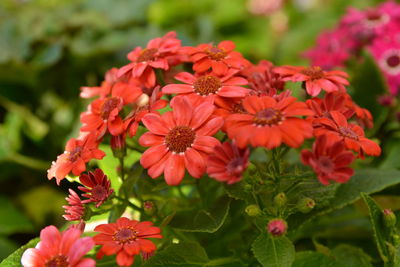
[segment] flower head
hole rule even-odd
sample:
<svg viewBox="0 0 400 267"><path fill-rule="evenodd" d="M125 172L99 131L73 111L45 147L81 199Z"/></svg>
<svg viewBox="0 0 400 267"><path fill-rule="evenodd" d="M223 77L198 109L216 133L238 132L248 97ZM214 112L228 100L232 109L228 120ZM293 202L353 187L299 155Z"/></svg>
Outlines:
<svg viewBox="0 0 400 267"><path fill-rule="evenodd" d="M354 172L348 165L352 163L355 158L352 152L346 150L345 146L343 142L337 142L331 145L328 144L326 135L321 135L323 136L318 137L313 145L312 151L307 150L303 150L301 155L302 161L305 165L311 166L317 174L319 179L321 183L325 185L329 184L330 180L341 183L347 182L353 174Z"/></svg>
<svg viewBox="0 0 400 267"><path fill-rule="evenodd" d="M98 144L95 136L91 135L87 135L81 139L76 139L72 138L67 142L64 153L58 156L56 161L52 163L52 165L48 172L47 176L49 180L55 177L57 181L58 185L62 179L64 179L67 174L71 172L75 175L79 175L86 170L86 163L93 159L102 159L105 155L105 153L97 148Z"/></svg>
<svg viewBox="0 0 400 267"><path fill-rule="evenodd" d="M40 237L40 241L35 248L30 248L26 250L22 256L21 261L22 266L27 267L72 267L93 267L97 264L93 259L87 258L83 258L84 255L92 249L95 244L91 237L80 238L81 234L80 230L76 228L70 228L62 233L54 226L48 226L41 230Z"/></svg>
<svg viewBox="0 0 400 267"><path fill-rule="evenodd" d="M82 203L86 203L95 202L97 208L113 193L113 189L111 187L111 182L103 172L101 169L97 169L93 172L88 172L88 174L82 174L79 179L84 186L77 187L82 191L87 192L81 196L88 198L87 200L83 200Z"/></svg>
<svg viewBox="0 0 400 267"><path fill-rule="evenodd" d="M103 245L96 256L100 259L104 255L110 255L117 254L116 261L119 266L130 266L133 264L135 255L139 255L141 253L153 253L156 249L155 244L147 238L162 238L161 232L160 228L152 226L152 222L141 222L123 217L117 220L116 223L102 224L97 226L94 230L99 233L93 238L97 245Z"/></svg>
<svg viewBox="0 0 400 267"><path fill-rule="evenodd" d="M65 199L68 201L69 206L67 205L62 206L65 210L66 215L63 215L64 218L69 221L78 221L82 220L85 210L83 203L77 193L71 189L69 189L69 191L70 195Z"/></svg>
<svg viewBox="0 0 400 267"><path fill-rule="evenodd" d="M285 234L287 230L287 224L283 219L277 218L279 219L272 219L272 220L268 222L267 229L270 234L275 237L281 236Z"/></svg>
<svg viewBox="0 0 400 267"><path fill-rule="evenodd" d="M243 101L243 106L247 113L245 114L235 114L229 115L226 119L226 127L230 138L236 141L237 147L244 148L248 143L255 147L262 146L271 149L279 146L284 143L292 147L298 147L303 143L304 139L312 137L312 128L310 122L295 116L311 115L314 113L307 108L306 104L302 102L296 102L296 97L288 96L278 100L268 96L259 97L257 96L248 96Z"/></svg>
<svg viewBox="0 0 400 267"><path fill-rule="evenodd" d="M210 103L206 102L194 107L186 97L175 97L171 102L171 106L173 110L165 113L161 116L153 113L148 114L143 117L142 122L149 131L140 137L139 142L142 146L149 147L143 154L140 161L143 167L148 169L148 173L153 179L164 173L164 177L168 185L178 185L184 177L185 169L195 178L199 178L206 172L206 161L207 157L213 150L214 146L218 145L219 141L212 136L222 127L223 119L218 117L213 118L212 114L214 110L214 106Z"/></svg>
<svg viewBox="0 0 400 267"><path fill-rule="evenodd" d="M214 149L214 153L209 156L207 163L207 172L209 176L219 181L224 182L231 184L238 182L242 179L242 174L246 169L248 165L249 161L248 160L250 152L248 148L244 149L240 149L233 143L226 142L221 145L216 146Z"/></svg>

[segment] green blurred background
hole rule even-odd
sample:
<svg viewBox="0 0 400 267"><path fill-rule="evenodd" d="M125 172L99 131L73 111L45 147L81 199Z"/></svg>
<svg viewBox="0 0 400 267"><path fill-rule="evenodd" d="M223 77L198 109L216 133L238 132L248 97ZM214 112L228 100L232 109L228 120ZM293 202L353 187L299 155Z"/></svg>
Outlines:
<svg viewBox="0 0 400 267"><path fill-rule="evenodd" d="M281 9L265 14L252 14L249 10L250 1L245 0L45 0L0 0L0 260L38 234L42 227L50 224L63 225L62 208L69 184L65 180L59 188L53 180L47 181L46 171L58 154L62 153L66 140L76 135L79 128L79 113L83 111L87 102L79 98L79 87L85 85L94 86L101 82L105 71L115 66L119 67L127 63L126 54L135 46L144 46L148 40L172 30L177 32L184 45L196 45L203 42L217 42L227 39L235 41L238 50L254 62L265 58L277 64L308 64L300 56L301 52L314 45L316 37L321 30L333 26L348 6L363 7L381 2L376 0L287 0Z"/></svg>

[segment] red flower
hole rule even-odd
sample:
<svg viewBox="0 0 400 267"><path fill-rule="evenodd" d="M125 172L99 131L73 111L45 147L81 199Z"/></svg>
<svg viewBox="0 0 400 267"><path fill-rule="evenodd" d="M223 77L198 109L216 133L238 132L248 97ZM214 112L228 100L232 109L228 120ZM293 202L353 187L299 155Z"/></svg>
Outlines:
<svg viewBox="0 0 400 267"><path fill-rule="evenodd" d="M180 48L181 42L180 40L176 39L176 32L169 32L164 37L156 38L148 42L147 47L143 49L138 47L128 54L128 59L132 62L127 65L120 68L118 72L118 77L127 74L140 79L146 87L154 87L156 83L155 73L153 68L168 70L169 68L169 64L168 57L175 56Z"/></svg>
<svg viewBox="0 0 400 267"><path fill-rule="evenodd" d="M83 214L84 216L85 209L81 200L79 196L76 192L71 189L69 189L69 191L70 195L65 199L68 201L69 205L70 206L66 205L62 206L65 210L66 215L63 215L64 218L69 221L78 221L82 220Z"/></svg>
<svg viewBox="0 0 400 267"><path fill-rule="evenodd" d="M226 142L221 145L216 146L214 149L214 153L209 156L207 163L207 172L209 176L219 181L223 182L227 182L227 184L232 184L238 182L242 179L242 174L246 169L248 165L249 161L248 161L250 152L248 148L244 149L240 149L233 144L228 142Z"/></svg>
<svg viewBox="0 0 400 267"><path fill-rule="evenodd" d="M86 203L95 202L97 208L113 193L113 189L109 187L111 187L111 182L103 172L101 169L97 169L93 172L88 172L88 174L82 174L79 179L84 186L77 187L82 191L87 193L81 196L88 198L87 200L83 200L82 203Z"/></svg>
<svg viewBox="0 0 400 267"><path fill-rule="evenodd" d="M337 111L343 114L348 120L354 113L354 111L345 106L346 99L345 95L347 95L347 93L334 92L330 92L325 95L323 99L315 97L306 101L307 106L314 111L314 117L317 118L325 117L330 118L330 111Z"/></svg>
<svg viewBox="0 0 400 267"><path fill-rule="evenodd" d="M277 99L267 96L260 97L256 96L248 96L243 101L243 106L248 114L232 114L226 118L226 127L230 138L236 141L237 145L243 149L248 143L255 147L262 146L271 149L280 146L282 142L292 147L298 147L303 143L304 139L312 137L312 128L310 122L294 116L313 115L312 111L308 109L305 103L301 102L297 102L295 97L288 96L281 99Z"/></svg>
<svg viewBox="0 0 400 267"><path fill-rule="evenodd" d="M169 84L162 88L163 94L183 94L191 96L194 95L198 95L203 97L212 98L213 100L217 97L238 98L243 98L248 94L249 90L239 85L247 85L247 80L241 77L237 77L233 76L237 71L229 71L224 77L220 78L216 76L211 73L200 76L195 76L187 72L182 72L175 76L175 80L176 79L186 84Z"/></svg>
<svg viewBox="0 0 400 267"><path fill-rule="evenodd" d="M40 241L35 248L30 248L26 250L22 256L21 261L22 266L27 267L59 266L78 267L93 267L97 264L93 259L87 258L81 258L92 249L95 244L91 237L80 238L81 231L75 228L71 228L65 231L60 233L55 226L48 226L41 230L40 237Z"/></svg>
<svg viewBox="0 0 400 267"><path fill-rule="evenodd" d="M128 218L122 217L117 220L116 223L102 224L97 226L93 231L100 232L93 238L97 245L103 245L97 254L97 258L101 258L105 255L110 255L117 254L116 261L119 266L130 266L133 264L135 255L142 253L153 253L156 249L155 244L146 238L163 238L160 234L160 228L152 226L152 222L139 222L135 220L129 220Z"/></svg>
<svg viewBox="0 0 400 267"><path fill-rule="evenodd" d="M275 72L281 74L284 81L305 82L305 88L308 94L312 96L318 95L322 89L327 92L342 91L346 90L344 86L350 83L345 79L349 77L345 72L339 71L323 71L320 67L316 66L311 67L289 66L283 66L275 68Z"/></svg>
<svg viewBox="0 0 400 267"><path fill-rule="evenodd" d="M363 129L357 125L348 123L346 117L338 111L331 111L330 114L332 119L324 118L316 119L314 122L323 127L314 128L314 132L315 136L327 135L328 139L330 143L334 143L339 141L343 141L347 149L353 150L359 153L362 158L364 153L370 155L375 156L379 156L381 152L380 147L376 143L369 139L365 138Z"/></svg>
<svg viewBox="0 0 400 267"><path fill-rule="evenodd" d="M340 183L344 183L348 181L354 172L348 165L352 163L355 158L352 152L346 150L345 146L343 142L337 142L330 146L327 141L327 136L323 135L316 139L313 145L312 151L307 150L303 150L301 154L301 159L304 164L312 167L317 174L320 182L325 185L328 185L330 180Z"/></svg>
<svg viewBox="0 0 400 267"><path fill-rule="evenodd" d="M142 93L141 89L132 83L118 83L113 87L112 96L105 98L96 100L91 103L88 109L88 111L81 114L81 121L84 125L80 128L82 132L94 132L98 139L104 136L108 130L110 134L116 136L122 134L124 131L123 119L119 116L119 112L123 109L124 105L135 102Z"/></svg>
<svg viewBox="0 0 400 267"><path fill-rule="evenodd" d="M92 135L88 135L81 140L72 138L68 141L65 148L65 152L57 157L57 161L52 163L52 165L48 172L47 176L49 180L56 176L57 183L59 186L60 181L65 178L65 177L71 170L74 175L79 175L86 170L85 164L92 159L102 159L105 155L105 153L97 148L98 144L96 141L96 137Z"/></svg>
<svg viewBox="0 0 400 267"><path fill-rule="evenodd" d="M100 98L104 98L110 93L113 86L118 80L117 75L118 70L117 68L113 68L106 72L105 76L105 80L102 82L101 86L90 87L86 86L85 87L81 87L81 91L80 96L83 98L90 98L96 96L100 96Z"/></svg>
<svg viewBox="0 0 400 267"><path fill-rule="evenodd" d="M213 150L214 146L219 144L218 140L212 137L221 127L223 123L223 119L218 117L214 118L211 117L215 107L212 104L205 102L194 108L186 97L175 97L171 103L173 111L167 112L160 116L158 114L150 113L144 116L142 120L143 123L149 131L140 137L139 142L142 146L151 147L144 152L140 161L143 167L148 169L148 173L153 179L163 174L168 185L178 185L184 177L185 167L191 175L196 178L200 178L206 171L206 161L207 157Z"/></svg>
<svg viewBox="0 0 400 267"><path fill-rule="evenodd" d="M213 46L209 44L202 44L196 47L187 47L185 48L188 55L190 55L190 60L194 62L193 69L195 72L202 73L208 71L211 67L213 72L219 76L225 75L230 68L236 69L240 69L245 66L250 64L247 60L243 58L239 52L233 51L235 48L235 44L231 41L221 41L217 46Z"/></svg>
<svg viewBox="0 0 400 267"><path fill-rule="evenodd" d="M285 234L287 230L287 222L282 219L278 218L276 219L272 219L272 220L268 222L267 229L270 234L275 237L281 236Z"/></svg>

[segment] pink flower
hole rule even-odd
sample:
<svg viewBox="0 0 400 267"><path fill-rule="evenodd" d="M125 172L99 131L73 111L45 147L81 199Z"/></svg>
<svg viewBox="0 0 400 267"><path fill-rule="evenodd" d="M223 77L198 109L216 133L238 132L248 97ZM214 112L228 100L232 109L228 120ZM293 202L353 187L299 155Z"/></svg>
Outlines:
<svg viewBox="0 0 400 267"><path fill-rule="evenodd" d="M281 236L285 234L287 230L287 224L283 219L279 219L279 218L277 219L273 219L268 223L267 228L268 231L271 235L276 237Z"/></svg>
<svg viewBox="0 0 400 267"><path fill-rule="evenodd" d="M75 228L71 228L61 233L55 226L48 226L41 230L40 237L40 241L35 248L30 248L25 251L21 259L21 264L25 267L46 267L55 266L59 267L63 266L74 267L93 267L97 264L93 259L87 258L82 258L86 253L92 249L95 244L91 237L80 238L81 234L81 231Z"/></svg>

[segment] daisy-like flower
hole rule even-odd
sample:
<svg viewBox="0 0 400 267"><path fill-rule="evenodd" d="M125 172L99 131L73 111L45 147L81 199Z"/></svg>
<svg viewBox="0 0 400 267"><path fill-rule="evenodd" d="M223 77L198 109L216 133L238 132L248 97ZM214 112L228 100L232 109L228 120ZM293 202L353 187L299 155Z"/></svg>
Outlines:
<svg viewBox="0 0 400 267"><path fill-rule="evenodd" d="M105 153L97 148L98 144L94 135L87 135L81 139L77 139L73 138L68 141L65 148L65 152L57 157L57 161L53 162L51 167L48 171L47 176L49 180L55 177L59 186L61 180L64 179L67 174L71 172L75 175L79 175L86 170L86 163L93 159L102 159L105 155Z"/></svg>
<svg viewBox="0 0 400 267"><path fill-rule="evenodd" d="M102 138L106 134L107 130L114 136L121 135L124 131L124 124L122 119L119 115L119 112L123 109L124 105L135 102L142 94L142 90L133 83L118 83L113 87L112 96L94 101L90 104L87 112L82 113L80 119L83 124L80 130L83 132L94 132L98 139Z"/></svg>
<svg viewBox="0 0 400 267"><path fill-rule="evenodd" d="M21 261L22 266L27 267L68 267L94 267L96 264L95 260L88 258L82 258L96 245L91 237L80 238L81 234L80 230L76 228L70 228L62 233L54 226L48 226L41 230L40 237L40 241L35 248L30 248L26 250L22 256Z"/></svg>
<svg viewBox="0 0 400 267"><path fill-rule="evenodd" d="M94 202L97 204L94 206L98 207L113 193L113 189L111 187L111 183L110 181L101 169L97 169L93 172L88 172L88 174L81 174L79 180L85 186L79 186L78 189L86 193L81 196L88 198L87 200L83 200L82 203L87 203Z"/></svg>
<svg viewBox="0 0 400 267"><path fill-rule="evenodd" d="M296 102L296 97L288 96L278 100L274 98L267 96L260 97L256 96L248 96L242 102L247 114L232 114L226 118L226 124L228 131L228 135L231 139L235 140L238 147L243 148L249 143L254 147L262 146L271 149L279 146L284 143L292 147L298 147L303 143L304 139L312 137L312 128L311 123L296 116L302 116L313 115L313 112L307 108L306 104L302 102Z"/></svg>
<svg viewBox="0 0 400 267"><path fill-rule="evenodd" d="M97 258L101 258L105 255L110 255L117 254L116 260L119 266L131 266L134 262L134 257L142 252L143 253L152 254L156 249L155 244L147 238L162 238L161 231L159 227L152 226L152 222L141 222L123 217L117 220L116 223L102 224L98 226L93 230L100 233L93 237L96 245L103 245L97 254Z"/></svg>
<svg viewBox="0 0 400 267"><path fill-rule="evenodd" d="M102 82L101 86L89 87L87 86L81 87L81 91L80 96L83 98L90 98L95 96L99 96L101 98L105 98L111 91L111 89L115 83L119 80L117 77L118 68L113 68L108 71L107 71L105 75L105 80Z"/></svg>
<svg viewBox="0 0 400 267"><path fill-rule="evenodd" d="M194 63L193 70L198 73L202 73L207 71L211 69L216 75L221 76L225 75L229 69L240 69L250 64L239 52L233 51L235 48L235 44L231 41L222 41L216 46L209 44L202 44L196 47L185 47L185 52L190 56L190 60Z"/></svg>
<svg viewBox="0 0 400 267"><path fill-rule="evenodd" d="M226 142L221 145L216 146L214 149L214 153L209 156L207 163L207 172L209 176L219 181L223 182L227 182L227 184L232 184L238 182L242 179L242 174L246 169L248 165L249 161L249 156L250 152L248 148L243 149L239 149L234 143Z"/></svg>
<svg viewBox="0 0 400 267"><path fill-rule="evenodd" d="M149 131L140 137L139 142L143 147L151 147L143 153L140 161L143 167L148 169L148 173L153 179L164 173L164 177L168 185L178 185L184 177L185 169L195 178L199 178L206 172L206 160L209 154L213 152L214 146L218 145L219 141L212 136L222 127L223 119L219 117L211 117L215 107L206 101L194 108L190 101L185 97L175 97L171 102L171 106L173 110L165 113L161 116L153 113L148 114L143 117L142 122Z"/></svg>
<svg viewBox="0 0 400 267"><path fill-rule="evenodd" d="M316 96L320 93L322 89L327 92L342 91L346 91L344 86L350 84L347 80L348 76L345 72L341 71L323 71L320 67L316 66L311 67L291 66L284 66L275 68L275 72L281 74L284 81L303 82L305 83L305 88L308 94L312 96Z"/></svg>
<svg viewBox="0 0 400 267"><path fill-rule="evenodd" d="M349 166L355 158L352 152L347 150L343 142L337 142L331 145L328 144L326 135L322 135L317 138L313 145L312 151L308 150L303 150L301 154L301 159L304 164L312 167L316 173L320 182L325 185L328 185L331 180L340 183L344 183L348 181L354 172Z"/></svg>
<svg viewBox="0 0 400 267"><path fill-rule="evenodd" d="M171 84L167 85L162 88L162 92L165 94L182 94L191 96L196 95L208 98L219 101L215 98L227 97L225 98L243 98L248 94L249 90L240 85L247 85L247 81L245 78L233 76L237 71L232 70L228 72L226 76L222 77L221 78L211 73L199 76L195 76L187 72L182 72L175 76L175 79L184 83L185 84Z"/></svg>
<svg viewBox="0 0 400 267"><path fill-rule="evenodd" d="M140 79L146 87L154 87L156 83L156 77L153 68L167 70L169 69L169 64L168 57L175 56L180 48L181 46L181 41L176 38L176 32L168 32L165 36L149 41L146 48L136 47L133 51L128 54L128 59L132 62L120 68L117 75L119 77L127 74L128 77L132 76Z"/></svg>
<svg viewBox="0 0 400 267"><path fill-rule="evenodd" d="M330 115L332 119L324 118L316 119L314 123L317 123L320 127L314 128L314 135L316 136L327 135L327 138L331 144L338 142L343 141L347 149L351 149L358 153L360 153L360 157L364 157L364 153L368 155L375 156L379 156L381 152L381 149L378 144L369 139L365 137L363 129L359 126L354 124L348 123L346 117L338 111L331 111Z"/></svg>
<svg viewBox="0 0 400 267"><path fill-rule="evenodd" d="M82 220L85 210L83 203L79 196L76 192L71 189L69 189L69 191L70 195L65 199L67 200L69 205L66 205L62 206L65 210L66 215L63 215L64 218L69 221L78 221Z"/></svg>
<svg viewBox="0 0 400 267"><path fill-rule="evenodd" d="M336 110L345 115L347 119L353 116L354 111L346 106L347 97L346 97L347 93L343 92L332 92L326 94L322 99L317 97L310 99L306 101L307 106L314 112L314 117L317 118L326 117L330 118L330 111Z"/></svg>

